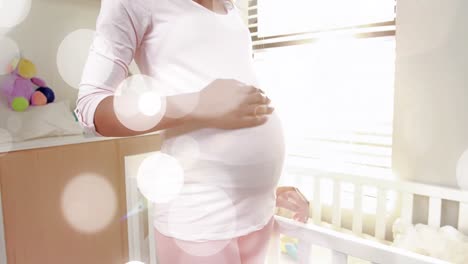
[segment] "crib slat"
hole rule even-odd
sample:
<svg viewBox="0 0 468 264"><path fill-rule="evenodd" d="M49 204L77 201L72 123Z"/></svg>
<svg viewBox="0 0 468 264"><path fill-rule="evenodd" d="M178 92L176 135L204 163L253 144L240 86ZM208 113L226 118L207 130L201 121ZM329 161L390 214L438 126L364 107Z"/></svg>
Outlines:
<svg viewBox="0 0 468 264"><path fill-rule="evenodd" d="M429 210L428 221L428 225L434 227L440 227L441 223L441 215L442 199L433 197L430 197L429 202Z"/></svg>
<svg viewBox="0 0 468 264"><path fill-rule="evenodd" d="M332 264L347 264L347 260L348 256L346 254L336 251L332 251Z"/></svg>
<svg viewBox="0 0 468 264"><path fill-rule="evenodd" d="M312 249L311 247L312 245L306 241L299 241L298 246L298 263L301 264L309 264L311 261Z"/></svg>
<svg viewBox="0 0 468 264"><path fill-rule="evenodd" d="M321 179L318 177L316 177L314 183L313 205L313 216L312 214L313 222L316 224L320 224L321 222L321 211L322 206L321 201Z"/></svg>
<svg viewBox="0 0 468 264"><path fill-rule="evenodd" d="M334 180L333 183L333 208L332 223L334 227L339 228L341 227L341 184L338 180Z"/></svg>
<svg viewBox="0 0 468 264"><path fill-rule="evenodd" d="M412 224L413 213L413 209L414 195L411 193L403 193L402 196L402 207L401 218L404 223L407 223Z"/></svg>
<svg viewBox="0 0 468 264"><path fill-rule="evenodd" d="M267 259L267 263L270 264L279 264L280 254L281 254L280 241L280 232L278 223L275 221L273 225L273 230L270 239L268 247L269 247L268 252Z"/></svg>
<svg viewBox="0 0 468 264"><path fill-rule="evenodd" d="M353 221L353 225L352 229L354 234L359 235L362 233L362 186L358 184L356 184L354 188L354 202Z"/></svg>
<svg viewBox="0 0 468 264"><path fill-rule="evenodd" d="M459 230L465 234L468 235L468 203L460 203L459 208L458 226L458 230Z"/></svg>
<svg viewBox="0 0 468 264"><path fill-rule="evenodd" d="M385 239L386 223L386 191L383 189L379 188L378 190L377 199L376 221L375 228L375 237L379 239Z"/></svg>
<svg viewBox="0 0 468 264"><path fill-rule="evenodd" d="M156 244L154 231L153 220L153 205L151 202L147 201L148 215L148 229L149 259L149 264L157 264L157 260L155 248L156 248Z"/></svg>

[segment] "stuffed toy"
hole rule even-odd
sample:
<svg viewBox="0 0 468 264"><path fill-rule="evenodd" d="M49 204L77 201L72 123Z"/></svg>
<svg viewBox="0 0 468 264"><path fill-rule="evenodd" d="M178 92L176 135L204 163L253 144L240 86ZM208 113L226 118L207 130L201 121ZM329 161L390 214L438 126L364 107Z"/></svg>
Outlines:
<svg viewBox="0 0 468 264"><path fill-rule="evenodd" d="M30 61L26 59L19 59L10 65L10 72L3 82L0 87L0 92L7 100L8 105L13 111L22 112L29 108L30 105L37 106L43 105L51 103L55 100L55 94L47 85L44 81L36 76L37 73L35 65Z"/></svg>

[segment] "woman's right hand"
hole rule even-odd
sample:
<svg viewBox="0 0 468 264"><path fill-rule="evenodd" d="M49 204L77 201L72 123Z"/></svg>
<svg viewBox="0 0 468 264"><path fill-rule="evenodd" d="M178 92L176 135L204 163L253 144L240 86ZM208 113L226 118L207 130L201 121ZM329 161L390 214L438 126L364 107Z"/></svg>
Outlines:
<svg viewBox="0 0 468 264"><path fill-rule="evenodd" d="M208 127L224 129L236 129L256 126L264 124L268 120L268 116L273 113L274 108L269 106L271 101L260 89L247 85L235 80L225 79L218 79L211 83L200 92L199 104L194 111L193 114L197 121Z"/></svg>

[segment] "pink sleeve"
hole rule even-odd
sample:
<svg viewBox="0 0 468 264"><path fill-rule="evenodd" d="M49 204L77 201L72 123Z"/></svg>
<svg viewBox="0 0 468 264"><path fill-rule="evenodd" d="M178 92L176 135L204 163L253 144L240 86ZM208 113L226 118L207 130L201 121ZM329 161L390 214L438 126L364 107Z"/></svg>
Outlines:
<svg viewBox="0 0 468 264"><path fill-rule="evenodd" d="M135 52L141 44L141 42L150 23L150 13L145 11L143 7L136 5L141 1L123 0L102 0L101 8L96 27L96 32L83 73L78 95L77 104L75 111L78 120L85 131L85 135L94 135L101 136L96 131L94 124L94 115L97 107L102 100L107 97L113 95L118 86L128 75L128 68L134 57Z"/></svg>

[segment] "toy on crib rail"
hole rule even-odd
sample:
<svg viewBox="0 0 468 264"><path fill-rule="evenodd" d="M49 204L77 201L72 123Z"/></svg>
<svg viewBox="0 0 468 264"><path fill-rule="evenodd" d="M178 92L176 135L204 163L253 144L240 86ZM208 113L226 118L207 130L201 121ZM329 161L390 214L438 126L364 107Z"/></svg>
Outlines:
<svg viewBox="0 0 468 264"><path fill-rule="evenodd" d="M281 249L281 253L285 254L292 258L292 259L297 260L298 244L298 239L286 236L282 236L280 240L281 244L280 245Z"/></svg>
<svg viewBox="0 0 468 264"><path fill-rule="evenodd" d="M6 97L9 107L13 110L19 112L25 111L30 105L37 106L43 105L51 103L55 100L55 95L52 89L48 88L46 82L36 76L37 72L35 65L30 61L26 59L20 59L12 63L11 70L9 74L3 82L0 87L1 94Z"/></svg>

